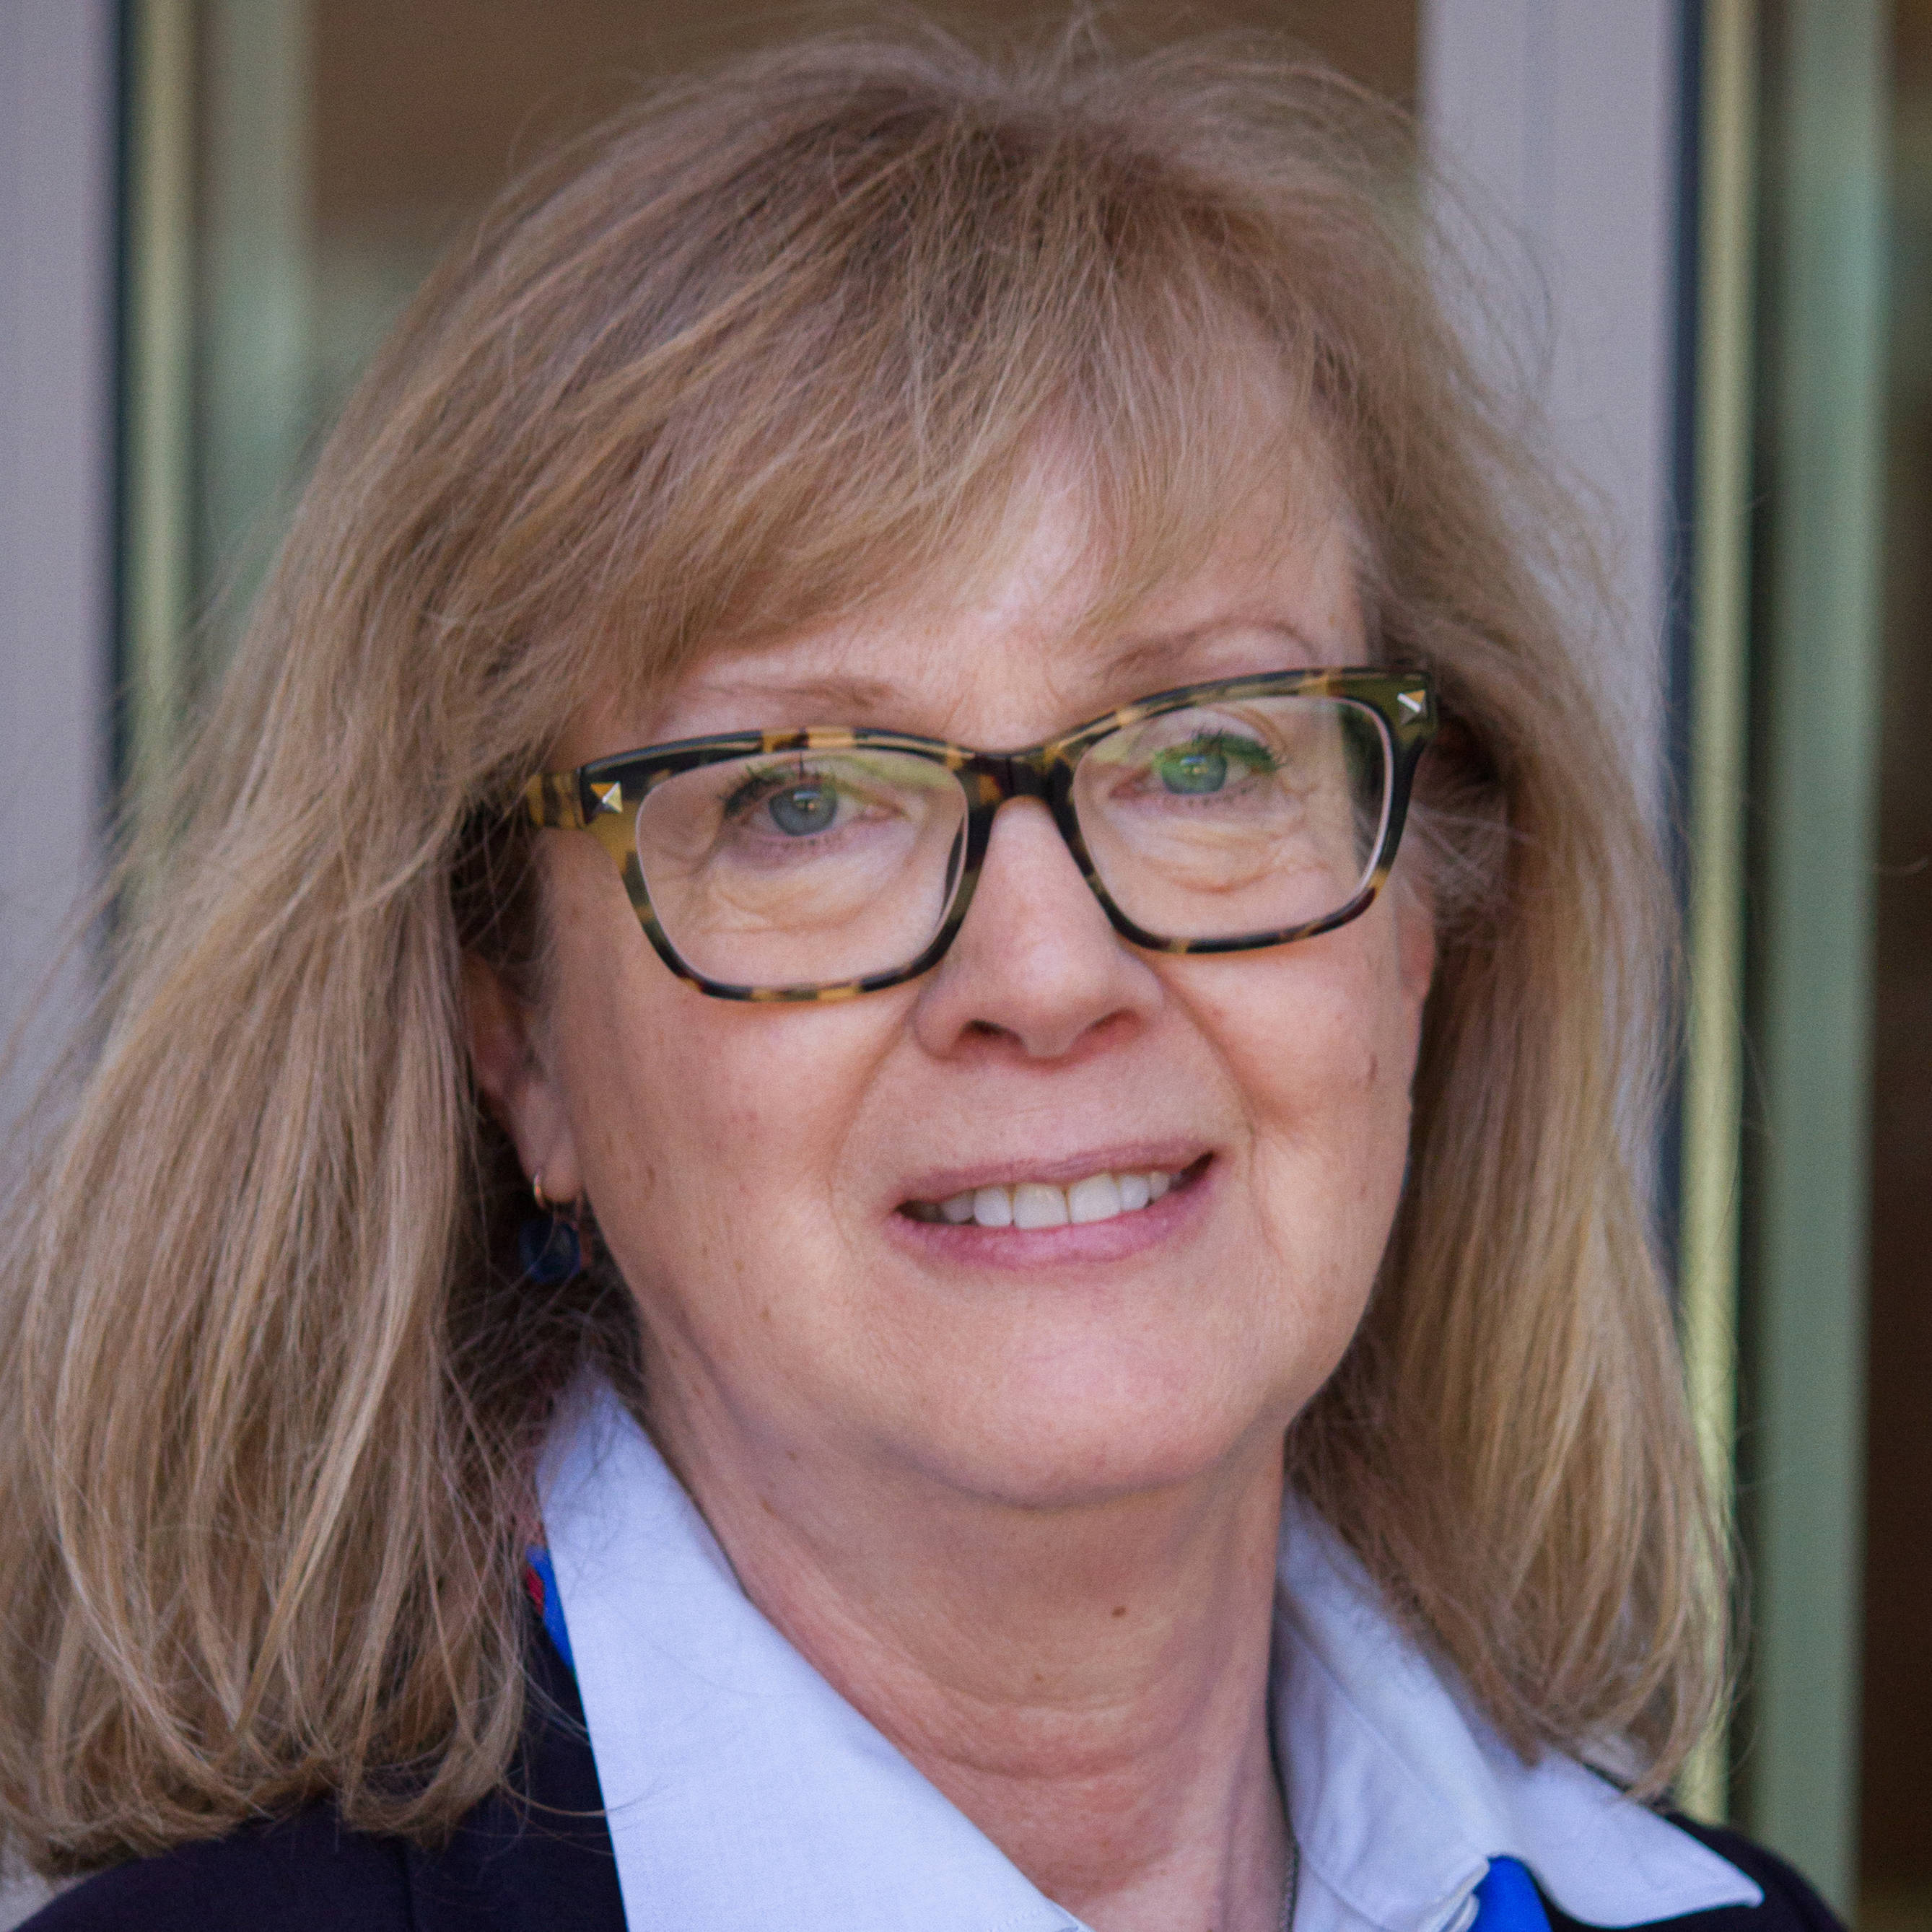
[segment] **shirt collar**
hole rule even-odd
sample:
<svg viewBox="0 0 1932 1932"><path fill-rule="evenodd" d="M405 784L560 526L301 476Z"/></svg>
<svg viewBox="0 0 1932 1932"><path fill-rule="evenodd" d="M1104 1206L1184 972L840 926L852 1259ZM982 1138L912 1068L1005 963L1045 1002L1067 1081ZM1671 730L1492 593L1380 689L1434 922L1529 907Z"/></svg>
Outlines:
<svg viewBox="0 0 1932 1932"><path fill-rule="evenodd" d="M1492 1730L1448 1672L1433 1664L1388 1614L1371 1580L1334 1531L1306 1503L1292 1498L1284 1518L1272 1689L1275 1735L1305 1876L1297 1932L1325 1932L1365 1921L1388 1932L1455 1932L1474 1916L1471 1895L1494 1857L1519 1858L1566 1916L1590 1924L1621 1928L1762 1899L1760 1889L1735 1867L1571 1758L1552 1751L1529 1766Z"/></svg>
<svg viewBox="0 0 1932 1932"><path fill-rule="evenodd" d="M544 1524L632 1932L660 1927L718 1932L1082 1932L812 1668L746 1597L720 1547L662 1456L607 1388L595 1384L567 1403L544 1452ZM1491 1856L1519 1857L1568 1914L1619 1927L1762 1896L1736 1869L1566 1758L1526 1767L1470 1713L1393 1624L1340 1540L1305 1505L1292 1504L1285 1524L1271 1698L1276 1743L1304 1868L1296 1932L1461 1932Z"/></svg>

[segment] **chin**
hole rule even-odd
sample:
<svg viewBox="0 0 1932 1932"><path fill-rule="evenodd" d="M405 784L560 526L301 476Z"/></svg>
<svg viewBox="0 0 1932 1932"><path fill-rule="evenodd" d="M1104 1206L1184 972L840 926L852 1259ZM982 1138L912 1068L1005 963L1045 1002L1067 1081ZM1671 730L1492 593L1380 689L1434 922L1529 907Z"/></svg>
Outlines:
<svg viewBox="0 0 1932 1932"><path fill-rule="evenodd" d="M1099 1365L1087 1376L1002 1377L996 1396L962 1412L957 1402L922 1406L920 1444L911 1453L930 1479L1011 1507L1041 1510L1082 1509L1210 1481L1252 1456L1259 1441L1284 1436L1292 1412L1275 1390L1239 1390L1205 1374L1179 1388L1171 1364L1143 1379L1123 1375L1119 1363Z"/></svg>

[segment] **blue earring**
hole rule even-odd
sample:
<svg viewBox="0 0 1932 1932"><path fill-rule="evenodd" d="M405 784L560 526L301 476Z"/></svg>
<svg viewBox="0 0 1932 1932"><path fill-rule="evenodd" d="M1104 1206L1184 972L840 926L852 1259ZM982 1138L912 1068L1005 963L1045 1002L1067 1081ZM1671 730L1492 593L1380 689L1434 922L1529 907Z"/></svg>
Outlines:
<svg viewBox="0 0 1932 1932"><path fill-rule="evenodd" d="M539 1173L533 1181L532 1191L538 1214L523 1222L518 1232L518 1254L524 1275L542 1286L559 1286L574 1278L583 1268L583 1245L576 1203L565 1204L561 1210L546 1198Z"/></svg>

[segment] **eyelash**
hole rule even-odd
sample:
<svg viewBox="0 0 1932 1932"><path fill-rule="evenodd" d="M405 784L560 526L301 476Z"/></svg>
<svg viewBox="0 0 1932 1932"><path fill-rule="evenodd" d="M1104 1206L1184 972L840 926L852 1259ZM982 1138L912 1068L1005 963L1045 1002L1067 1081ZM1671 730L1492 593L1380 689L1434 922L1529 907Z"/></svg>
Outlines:
<svg viewBox="0 0 1932 1932"><path fill-rule="evenodd" d="M1158 748L1151 755L1154 760L1170 756L1210 752L1220 754L1250 776L1269 776L1279 769L1279 760L1261 741L1238 732L1200 730L1190 737L1172 745Z"/></svg>
<svg viewBox="0 0 1932 1932"><path fill-rule="evenodd" d="M802 761L794 771L772 767L749 771L722 801L721 812L728 821L788 786L809 782L820 776L808 770Z"/></svg>

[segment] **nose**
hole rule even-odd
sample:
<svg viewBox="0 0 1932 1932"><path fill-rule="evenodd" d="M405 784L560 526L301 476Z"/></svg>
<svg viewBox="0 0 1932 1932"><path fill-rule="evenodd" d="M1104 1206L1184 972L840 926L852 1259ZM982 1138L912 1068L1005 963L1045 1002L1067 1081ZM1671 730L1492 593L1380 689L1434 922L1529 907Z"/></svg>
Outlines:
<svg viewBox="0 0 1932 1932"><path fill-rule="evenodd" d="M972 1040L999 1040L1035 1060L1063 1058L1112 1029L1145 1022L1158 1008L1163 988L1153 965L1116 934L1042 802L1021 797L998 810L973 899L956 941L921 990L913 1020L916 1035L928 1052L951 1055Z"/></svg>

